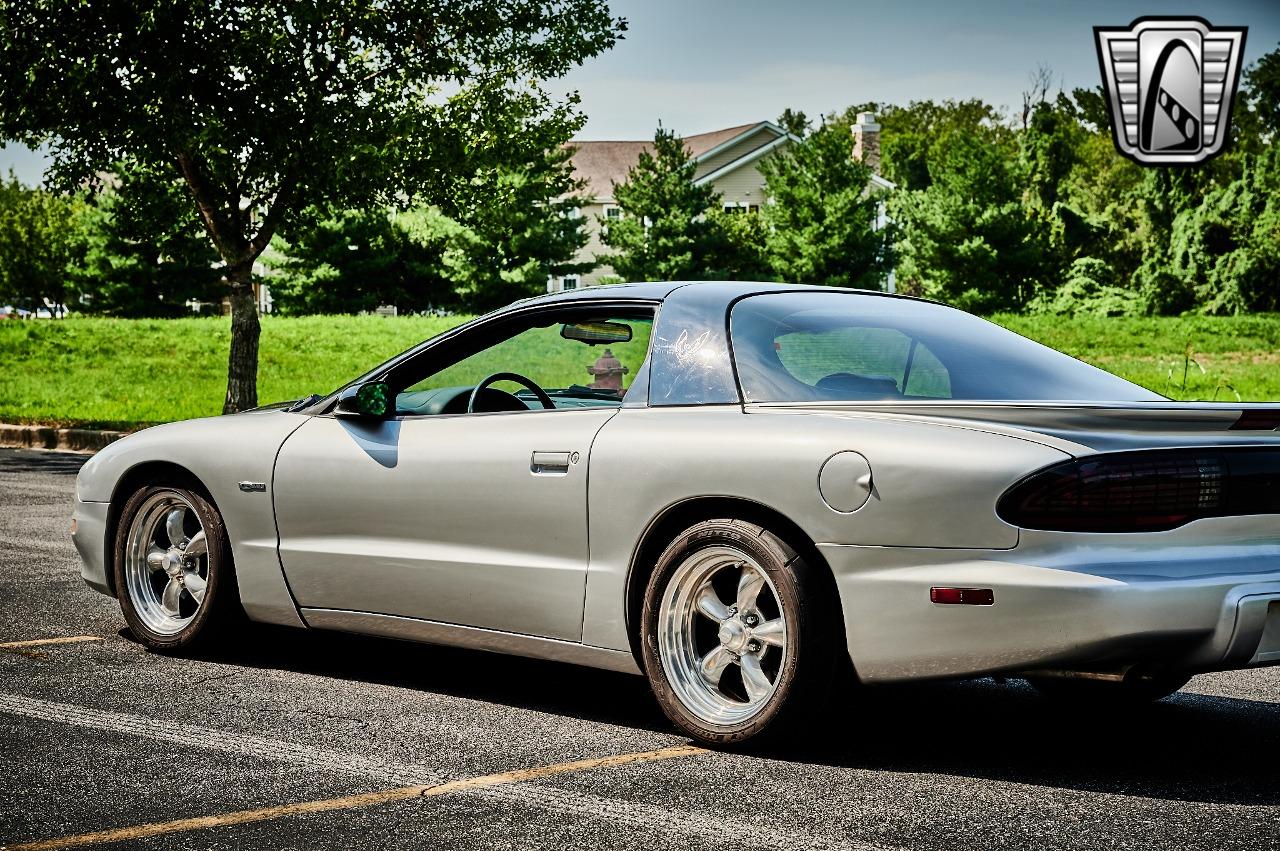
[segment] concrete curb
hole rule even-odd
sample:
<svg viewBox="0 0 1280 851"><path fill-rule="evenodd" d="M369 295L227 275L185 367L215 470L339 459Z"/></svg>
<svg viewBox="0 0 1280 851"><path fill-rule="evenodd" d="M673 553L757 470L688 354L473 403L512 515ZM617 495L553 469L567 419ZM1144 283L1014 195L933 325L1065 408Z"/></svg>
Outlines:
<svg viewBox="0 0 1280 851"><path fill-rule="evenodd" d="M128 432L75 428L57 428L48 426L20 425L0 423L0 447L45 449L92 453L125 436Z"/></svg>

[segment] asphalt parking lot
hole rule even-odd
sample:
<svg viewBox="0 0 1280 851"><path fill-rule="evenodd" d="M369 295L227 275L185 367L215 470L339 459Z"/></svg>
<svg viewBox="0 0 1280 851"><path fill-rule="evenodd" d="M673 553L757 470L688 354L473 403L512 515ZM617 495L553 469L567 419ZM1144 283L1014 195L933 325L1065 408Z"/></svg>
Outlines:
<svg viewBox="0 0 1280 851"><path fill-rule="evenodd" d="M811 740L753 756L705 752L671 732L640 678L492 655L302 631L254 629L240 646L194 660L149 654L129 637L115 603L83 585L68 531L74 476L84 456L0 449L0 844L6 847L217 848L761 848L1280 848L1280 669L1200 676L1170 701L1132 713L1063 711L1016 681L927 685L856 693Z"/></svg>

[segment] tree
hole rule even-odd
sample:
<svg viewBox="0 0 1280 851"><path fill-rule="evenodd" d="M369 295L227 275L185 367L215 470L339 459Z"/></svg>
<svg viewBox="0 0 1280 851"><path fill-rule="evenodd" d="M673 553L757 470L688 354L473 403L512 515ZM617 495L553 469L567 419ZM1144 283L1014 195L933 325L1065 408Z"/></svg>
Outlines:
<svg viewBox="0 0 1280 851"><path fill-rule="evenodd" d="M570 150L557 146L524 167L503 168L485 181L491 192L487 201L459 215L463 222L445 215L438 207L417 207L409 210L344 211L285 234L289 242L280 242L272 283L276 303L287 313L338 313L368 310L387 303L409 311L448 307L480 313L544 291L549 276L586 273L595 264L573 260L588 238L580 211L584 203L569 165Z"/></svg>
<svg viewBox="0 0 1280 851"><path fill-rule="evenodd" d="M0 301L9 301L31 308L43 307L45 303L61 306L67 303L72 270L83 255L84 245L80 228L84 213L84 203L42 190L24 187L11 172L8 181L0 180Z"/></svg>
<svg viewBox="0 0 1280 851"><path fill-rule="evenodd" d="M810 120L803 111L791 109L787 107L777 120L777 124L788 133L799 138L804 138L809 132L811 124Z"/></svg>
<svg viewBox="0 0 1280 851"><path fill-rule="evenodd" d="M936 141L928 155L929 185L926 189L895 192L890 201L890 215L897 224L898 278L900 289L944 300L976 313L1020 309L1044 283L1046 246L1036 241L1036 230L1023 208L1017 177L1003 152L971 134L955 132Z"/></svg>
<svg viewBox="0 0 1280 851"><path fill-rule="evenodd" d="M915 101L905 107L885 106L878 117L882 127L882 173L901 190L925 189L930 183L929 154L938 139L951 134L962 134L1002 151L1009 157L1016 156L1016 146L1012 132L995 108L979 100L973 99L962 101Z"/></svg>
<svg viewBox="0 0 1280 851"><path fill-rule="evenodd" d="M112 168L112 179L84 215L85 259L74 277L86 310L120 316L175 316L190 312L184 307L188 299L215 303L221 296L219 257L207 239L180 178L173 175L152 173L126 161Z"/></svg>
<svg viewBox="0 0 1280 851"><path fill-rule="evenodd" d="M1201 310L1211 313L1235 313L1252 310L1277 311L1280 307L1280 230L1280 150L1271 145L1262 155L1248 157L1239 178L1206 194L1200 203L1179 212L1172 226L1169 270L1177 283L1191 292Z"/></svg>
<svg viewBox="0 0 1280 851"><path fill-rule="evenodd" d="M1021 125L1023 130L1028 129L1031 116L1038 106L1048 100L1048 94L1054 83L1054 74L1050 66L1041 62L1033 71L1028 74L1028 89L1023 91L1022 96ZM1059 93L1061 93L1061 85L1059 81Z"/></svg>
<svg viewBox="0 0 1280 851"><path fill-rule="evenodd" d="M489 184L493 190L486 201L461 214L446 260L457 300L463 308L476 312L489 311L515 300L545 292L549 277L586 273L596 266L594 262L574 262L576 254L589 240L581 210L585 201L578 192L582 185L574 179L570 165L571 149L556 146L523 167L501 169Z"/></svg>
<svg viewBox="0 0 1280 851"><path fill-rule="evenodd" d="M742 208L713 209L706 214L709 226L708 268L705 278L718 280L765 281L777 279L767 252L768 225L761 213Z"/></svg>
<svg viewBox="0 0 1280 851"><path fill-rule="evenodd" d="M1245 92L1242 100L1248 112L1252 113L1263 132L1274 138L1275 134L1280 133L1280 48L1261 57L1246 73Z"/></svg>
<svg viewBox="0 0 1280 851"><path fill-rule="evenodd" d="M399 214L389 210L343 211L286 231L276 242L268 262L274 302L282 312L293 314L321 313L334 314L370 311L386 303L409 312L448 305L453 301L452 286L445 276L443 261L450 232L458 226L433 209Z"/></svg>
<svg viewBox="0 0 1280 851"><path fill-rule="evenodd" d="M51 178L62 187L82 186L123 159L181 177L222 264L233 310L225 412L255 406L259 325L253 295L253 265L281 226L296 224L312 211L392 205L411 197L451 210L486 194L477 177L501 164L520 162L567 139L580 124L575 97L556 102L539 84L615 44L626 23L611 17L603 0L320 0L306 5L280 0L254 2L122 0L69 4L48 0L20 0L0 6L0 66L6 69L6 85L0 89L0 136L33 145L52 144Z"/></svg>
<svg viewBox="0 0 1280 851"><path fill-rule="evenodd" d="M712 251L716 238L706 214L719 203L719 194L709 185L697 186L692 178L697 167L681 137L659 126L655 134L652 152L643 151L623 183L614 187L614 197L624 213L623 218L602 222L602 241L614 251L599 259L610 264L624 280L686 280L710 277L714 269Z"/></svg>
<svg viewBox="0 0 1280 851"><path fill-rule="evenodd" d="M879 288L888 268L886 232L876 229L880 198L870 185L871 169L853 158L850 125L841 119L825 123L804 139L764 160L760 166L770 203L761 211L767 229L766 252L773 271L782 279L795 282Z"/></svg>

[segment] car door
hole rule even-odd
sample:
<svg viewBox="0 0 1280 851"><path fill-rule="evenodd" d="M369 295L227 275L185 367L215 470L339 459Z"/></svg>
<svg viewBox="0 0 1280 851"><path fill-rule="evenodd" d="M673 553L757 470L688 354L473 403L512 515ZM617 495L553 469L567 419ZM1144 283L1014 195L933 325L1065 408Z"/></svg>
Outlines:
<svg viewBox="0 0 1280 851"><path fill-rule="evenodd" d="M614 305L626 318L626 340L604 349L598 335L620 327L588 321L610 316L608 304L524 308L487 320L376 371L396 398L397 416L385 420L316 415L291 435L279 452L272 485L282 567L298 605L331 624L340 612L373 613L571 641L580 640L588 560L587 477L592 440L623 403L618 374L628 375L613 353L627 361L634 376L647 351L652 306ZM511 408L467 413L475 385L513 371L557 396L542 403L491 390ZM579 386L592 377L593 387Z"/></svg>
<svg viewBox="0 0 1280 851"><path fill-rule="evenodd" d="M280 452L273 481L281 559L289 585L300 607L388 614L567 640L580 638L587 561L586 486L590 445L614 409L438 416L368 423L325 416L315 417L292 435Z"/></svg>

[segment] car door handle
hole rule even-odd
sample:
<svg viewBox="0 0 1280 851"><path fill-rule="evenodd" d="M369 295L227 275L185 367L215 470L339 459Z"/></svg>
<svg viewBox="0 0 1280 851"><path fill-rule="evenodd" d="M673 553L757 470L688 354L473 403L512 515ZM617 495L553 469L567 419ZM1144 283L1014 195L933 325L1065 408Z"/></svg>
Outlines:
<svg viewBox="0 0 1280 851"><path fill-rule="evenodd" d="M530 468L533 474L567 474L570 464L574 461L577 454L566 451L533 451Z"/></svg>

